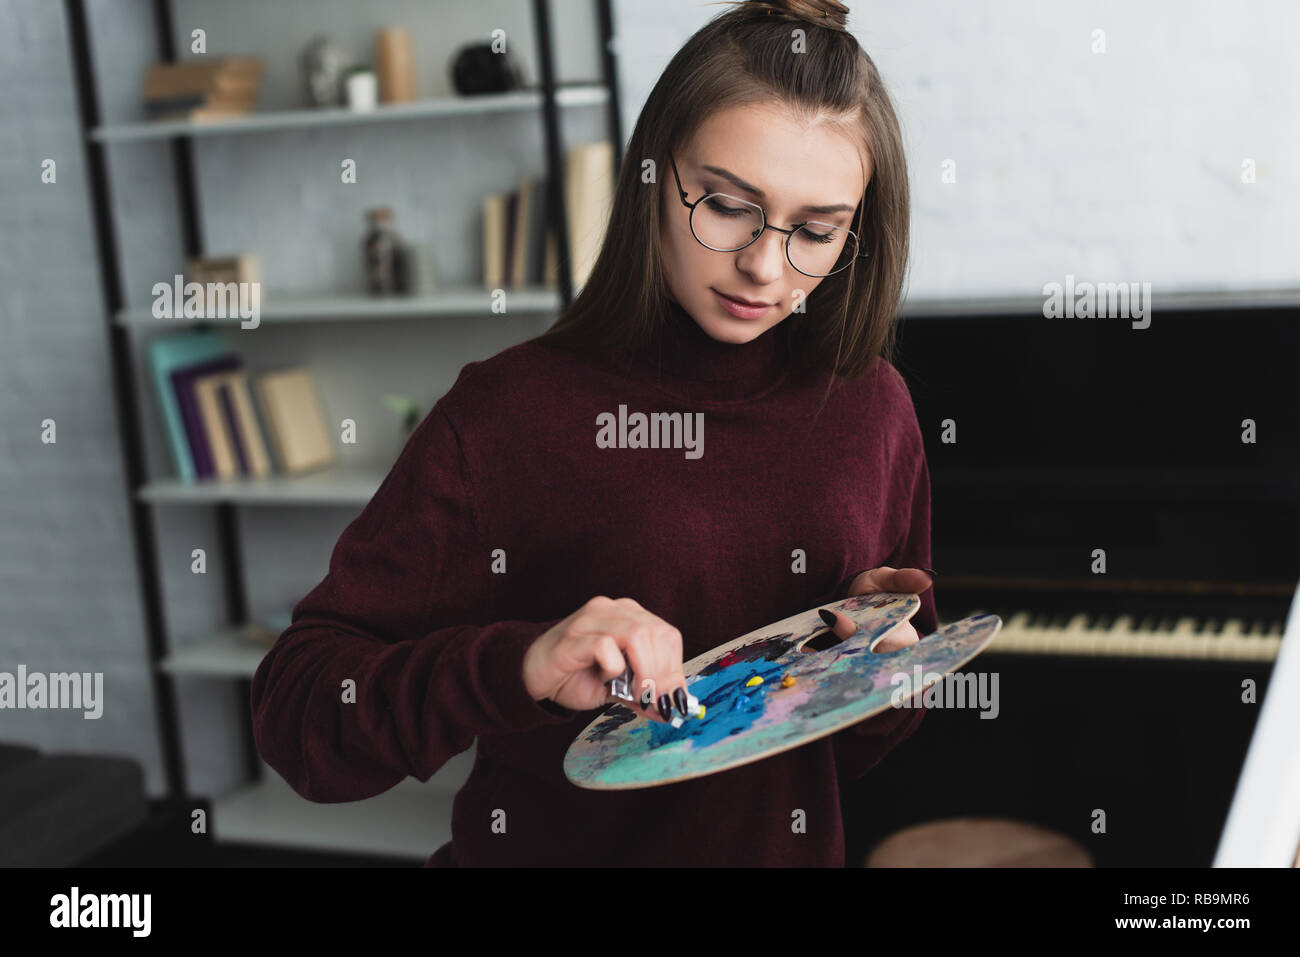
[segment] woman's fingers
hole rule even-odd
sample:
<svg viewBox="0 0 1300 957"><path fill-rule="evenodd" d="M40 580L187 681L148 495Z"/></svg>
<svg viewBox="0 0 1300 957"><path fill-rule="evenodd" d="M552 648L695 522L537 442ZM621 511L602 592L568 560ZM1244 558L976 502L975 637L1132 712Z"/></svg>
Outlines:
<svg viewBox="0 0 1300 957"><path fill-rule="evenodd" d="M644 640L650 648L654 663L654 672L646 677L653 679L645 683L639 698L643 696L647 705L642 712L654 719L672 723L676 719L684 720L687 715L682 656L682 644L680 632L676 628L646 612L650 619L646 623L646 635Z"/></svg>
<svg viewBox="0 0 1300 957"><path fill-rule="evenodd" d="M619 676L624 672L628 664L616 640L607 633L596 637L593 653L599 672L600 680L606 681Z"/></svg>
<svg viewBox="0 0 1300 957"><path fill-rule="evenodd" d="M895 568L888 566L882 566L861 573L852 581L848 590L848 597L879 592L922 593L933 585L934 577L923 568Z"/></svg>
<svg viewBox="0 0 1300 957"><path fill-rule="evenodd" d="M626 598L599 604L578 626L582 633L599 637L596 645L602 649L602 682L622 675L626 666L630 666L632 672L629 689L635 698L631 705L653 720L668 722L683 715L677 704L686 704L680 631L645 609L632 599ZM618 650L620 657L617 663L609 655L609 642Z"/></svg>
<svg viewBox="0 0 1300 957"><path fill-rule="evenodd" d="M827 622L834 634L843 640L851 637L858 629L857 623L841 612L837 612L822 608L820 612L822 619ZM834 621L827 621L827 615L832 617Z"/></svg>
<svg viewBox="0 0 1300 957"><path fill-rule="evenodd" d="M893 651L919 641L919 635L909 622L903 622L896 625L892 632L877 643L873 650L877 652ZM844 639L852 637L858 630L858 624L843 613L821 608L819 613L839 638ZM827 617L834 618L833 624Z"/></svg>
<svg viewBox="0 0 1300 957"><path fill-rule="evenodd" d="M884 652L897 650L906 647L919 641L919 636L914 627L909 622L903 622L895 627L893 631L878 642L873 650L877 652Z"/></svg>

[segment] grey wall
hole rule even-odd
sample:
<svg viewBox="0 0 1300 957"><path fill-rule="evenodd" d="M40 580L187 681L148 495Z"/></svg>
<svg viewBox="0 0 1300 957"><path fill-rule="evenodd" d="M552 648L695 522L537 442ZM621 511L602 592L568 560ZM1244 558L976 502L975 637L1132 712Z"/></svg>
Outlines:
<svg viewBox="0 0 1300 957"><path fill-rule="evenodd" d="M9 94L0 98L0 406L4 411L0 459L0 670L104 672L104 717L86 721L78 711L0 710L0 740L28 742L51 748L129 754L142 762L154 787L162 781L139 594L130 545L129 514L113 404L110 365L83 158L62 4L31 0L0 3L0 84ZM41 444L41 421L56 420L57 444ZM55 159L57 182L41 184L41 162Z"/></svg>
<svg viewBox="0 0 1300 957"><path fill-rule="evenodd" d="M0 208L0 291L5 425L0 453L0 511L5 532L0 552L0 671L105 671L105 714L97 722L59 711L0 711L0 740L132 755L144 764L151 795L164 790L109 369L109 354L62 3L7 0L0 7L0 77L11 92L0 106L5 131ZM195 139L203 244L211 252L252 250L262 257L266 295L358 293L362 209L390 204L404 238L434 244L441 283L474 282L482 271L478 222L481 196L545 172L540 119L532 113ZM553 317L466 316L445 319L274 325L229 332L253 373L300 362L313 369L327 421L357 420L358 444L336 447L341 464L387 469L405 438L383 398L390 393L411 395L425 413L466 362L488 356L543 329ZM190 30L205 29L209 54L258 53L268 64L261 107L299 107L296 54L317 30L327 30L359 59L369 60L376 27L404 24L415 34L421 96L450 94L446 62L460 44L503 28L529 82L537 77L530 4L517 0L453 3L292 0L180 1L173 6L178 49L188 52ZM169 148L161 142L108 147L122 279L130 307L148 307L152 285L184 267ZM239 510L246 587L253 615L287 612L325 573L332 545L357 508L253 507ZM166 506L154 508L169 643L181 648L224 624L223 588L212 509ZM187 785L198 794L222 794L242 781L240 700L233 681L178 680ZM89 0L94 64L105 123L139 119L138 92L145 65L158 55L146 0ZM555 37L560 82L598 79L597 27L585 4L556 3ZM150 475L165 478L174 473L151 385L137 375ZM563 135L568 146L606 137L604 110L593 107L562 111ZM137 374L146 372L143 348L160 329L134 330ZM58 420L58 445L41 446L38 423L47 416ZM342 186L338 164L345 155L358 161L358 184ZM40 185L40 160L49 155L58 161L58 183ZM208 550L209 575L190 574L192 548Z"/></svg>

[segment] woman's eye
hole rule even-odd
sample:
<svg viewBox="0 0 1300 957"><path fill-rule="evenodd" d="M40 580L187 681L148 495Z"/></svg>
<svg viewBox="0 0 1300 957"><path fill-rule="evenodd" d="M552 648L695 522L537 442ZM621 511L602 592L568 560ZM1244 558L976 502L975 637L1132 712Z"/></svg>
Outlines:
<svg viewBox="0 0 1300 957"><path fill-rule="evenodd" d="M709 198L705 203L711 210L724 215L742 215L746 214L746 210L734 207L728 206L713 198Z"/></svg>
<svg viewBox="0 0 1300 957"><path fill-rule="evenodd" d="M835 237L833 233L826 234L814 232L806 228L802 228L799 233L800 237L817 243L826 244L835 241Z"/></svg>

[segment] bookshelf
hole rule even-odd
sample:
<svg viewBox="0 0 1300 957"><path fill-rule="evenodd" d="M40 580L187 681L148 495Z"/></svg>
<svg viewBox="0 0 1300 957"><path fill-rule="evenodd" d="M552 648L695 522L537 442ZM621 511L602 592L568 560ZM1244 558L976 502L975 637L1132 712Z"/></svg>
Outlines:
<svg viewBox="0 0 1300 957"><path fill-rule="evenodd" d="M267 647L241 632L249 618L238 510L246 508L339 507L360 511L380 486L388 470L339 465L304 475L183 482L169 475L151 475L143 441L146 421L136 384L147 383L149 370L139 364L132 336L185 327L239 325L239 318L156 319L149 309L128 308L121 278L120 233L113 220L107 150L120 145L165 147L171 151L185 256L204 254L196 149L218 137L282 134L328 137L331 130L363 124L440 123L439 135L453 133L457 119L472 120L490 114L540 119L547 181L552 189L547 206L558 252L559 289L504 286L510 314L554 315L572 300L559 110L574 107L604 106L617 170L622 148L611 0L592 0L599 28L601 81L559 85L555 80L551 0L519 0L523 16L532 13L539 87L499 95L433 98L414 103L388 104L362 114L342 108L276 110L216 121L101 122L86 0L65 0L112 362L112 380L130 500L134 551L140 579L168 799L189 799L179 724L178 678L237 683L243 701ZM298 796L256 753L247 705L240 708L247 780L231 792L212 796L212 831L217 840L345 852L394 855L421 862L450 838L451 802L473 766L474 749L454 757L426 784L409 777L384 793L364 801L317 805ZM159 507L211 509L216 529L214 555L225 581L225 622L213 622L207 634L172 634L156 536ZM308 337L319 322L332 324L479 316L492 323L492 294L481 285L451 284L424 296L373 297L272 291L260 306L259 321ZM171 0L150 0L159 61L178 61ZM129 63L117 68L134 71L143 65Z"/></svg>
<svg viewBox="0 0 1300 957"><path fill-rule="evenodd" d="M364 506L377 490L387 472L337 465L304 475L271 475L261 478L213 479L190 483L175 479L161 479L148 482L136 490L139 500L150 504L193 505L231 503L257 505Z"/></svg>
<svg viewBox="0 0 1300 957"><path fill-rule="evenodd" d="M264 645L242 634L239 629L224 629L212 635L201 638L171 652L159 665L171 675L186 675L199 677L251 679L267 650Z"/></svg>
<svg viewBox="0 0 1300 957"><path fill-rule="evenodd" d="M259 310L259 321L264 322L300 322L402 318L426 318L438 316L489 315L492 295L481 286L459 286L437 291L427 296L362 297L358 296L313 296L264 294ZM561 296L554 290L543 287L507 287L503 289L510 315L554 313L561 306ZM156 318L148 308L119 309L114 317L117 324L133 327L183 328L204 322L239 325L239 318Z"/></svg>
<svg viewBox="0 0 1300 957"><path fill-rule="evenodd" d="M456 755L425 784L409 776L384 793L360 802L318 803L304 801L269 767L254 784L214 801L212 813L214 839L221 841L281 846L304 850L388 855L422 863L432 851L451 839L450 822L455 791L468 776L473 760L471 751Z"/></svg>
<svg viewBox="0 0 1300 957"><path fill-rule="evenodd" d="M169 139L176 136L195 137L273 132L360 124L409 121L515 112L523 114L537 111L543 105L544 94L538 90L468 97L445 97L410 103L380 104L373 111L355 112L343 107L266 111L247 116L200 122L184 121L146 121L95 127L89 134L93 140L106 143L138 142ZM562 107L605 105L608 101L608 89L593 83L555 89L555 104Z"/></svg>

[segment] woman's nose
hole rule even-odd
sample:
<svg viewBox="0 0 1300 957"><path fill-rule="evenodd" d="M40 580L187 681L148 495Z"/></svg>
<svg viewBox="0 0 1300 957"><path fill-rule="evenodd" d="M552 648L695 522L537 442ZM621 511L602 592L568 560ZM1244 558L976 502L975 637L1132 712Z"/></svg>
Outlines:
<svg viewBox="0 0 1300 957"><path fill-rule="evenodd" d="M737 263L740 268L751 276L756 284L765 285L778 281L782 276L786 264L785 249L785 235L772 229L765 229L763 234L752 243L739 251Z"/></svg>

